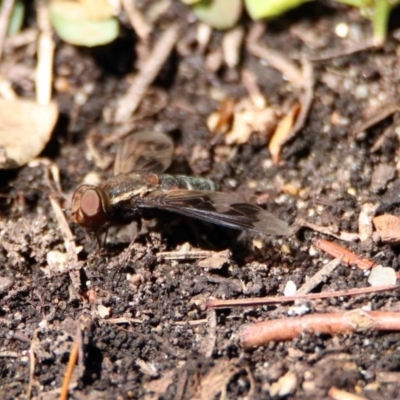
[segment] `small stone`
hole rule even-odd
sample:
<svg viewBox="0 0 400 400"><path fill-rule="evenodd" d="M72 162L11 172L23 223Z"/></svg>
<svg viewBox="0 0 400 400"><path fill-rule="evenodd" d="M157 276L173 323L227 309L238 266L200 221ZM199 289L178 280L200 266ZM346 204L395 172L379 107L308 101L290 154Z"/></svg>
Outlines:
<svg viewBox="0 0 400 400"><path fill-rule="evenodd" d="M110 316L110 308L100 304L97 308L98 313L101 318L106 318Z"/></svg>
<svg viewBox="0 0 400 400"><path fill-rule="evenodd" d="M292 296L296 294L297 288L296 284L293 281L289 280L286 284L284 290L284 296Z"/></svg>
<svg viewBox="0 0 400 400"><path fill-rule="evenodd" d="M396 285L397 278L396 273L394 269L389 267L383 267L379 265L372 269L370 274L368 278L368 283L372 286Z"/></svg>
<svg viewBox="0 0 400 400"><path fill-rule="evenodd" d="M288 371L285 375L276 382L271 385L270 392L271 397L284 397L288 396L292 394L296 391L297 385L297 379L296 375L292 372Z"/></svg>
<svg viewBox="0 0 400 400"><path fill-rule="evenodd" d="M371 181L371 189L376 193L383 189L385 189L388 182L392 180L396 174L396 168L393 166L385 164L378 164L375 168L372 174Z"/></svg>
<svg viewBox="0 0 400 400"><path fill-rule="evenodd" d="M67 263L67 254L59 251L54 251L52 250L47 253L46 258L47 263L50 270L50 272L61 272L65 270Z"/></svg>

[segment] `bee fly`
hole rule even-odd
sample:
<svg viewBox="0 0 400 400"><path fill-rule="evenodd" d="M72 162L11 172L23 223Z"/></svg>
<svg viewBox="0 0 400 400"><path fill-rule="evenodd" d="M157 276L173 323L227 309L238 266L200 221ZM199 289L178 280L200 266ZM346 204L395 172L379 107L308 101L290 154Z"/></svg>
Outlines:
<svg viewBox="0 0 400 400"><path fill-rule="evenodd" d="M259 232L271 235L289 235L291 231L287 223L255 205L247 203L232 195L217 191L216 184L209 179L179 175L170 175L162 173L171 165L173 151L173 142L166 134L141 132L130 136L121 143L117 150L114 168L114 176L98 186L82 185L74 193L71 206L73 221L91 231L99 231L113 225L128 223L132 221L140 221L141 216L150 209L164 210L235 229Z"/></svg>

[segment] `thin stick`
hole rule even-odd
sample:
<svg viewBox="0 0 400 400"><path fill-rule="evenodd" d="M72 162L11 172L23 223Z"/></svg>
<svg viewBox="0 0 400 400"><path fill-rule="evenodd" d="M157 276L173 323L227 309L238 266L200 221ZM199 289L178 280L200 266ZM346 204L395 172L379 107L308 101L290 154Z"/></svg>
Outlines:
<svg viewBox="0 0 400 400"><path fill-rule="evenodd" d="M179 30L179 25L173 25L166 30L154 46L153 50L148 59L141 67L140 71L133 81L125 96L119 100L115 114L115 123L122 123L127 122L139 105L149 86L157 76L160 70L169 56L178 38Z"/></svg>
<svg viewBox="0 0 400 400"><path fill-rule="evenodd" d="M41 32L38 40L37 53L36 84L36 99L38 104L43 105L49 105L51 98L52 83L53 77L53 65L55 44L52 38L52 34L48 3L43 1L38 1L38 22Z"/></svg>
<svg viewBox="0 0 400 400"><path fill-rule="evenodd" d="M315 274L299 288L295 293L299 295L302 294L306 294L310 292L329 276L330 276L337 267L341 262L341 258L336 258L325 265Z"/></svg>
<svg viewBox="0 0 400 400"><path fill-rule="evenodd" d="M300 100L301 106L300 112L292 129L284 144L293 138L303 127L308 117L314 97L314 87L315 83L314 72L313 64L308 60L305 57L302 61L302 71L304 86L304 91L302 95Z"/></svg>
<svg viewBox="0 0 400 400"><path fill-rule="evenodd" d="M165 260L185 260L204 259L216 256L225 257L227 260L231 256L230 252L227 250L220 252L211 251L203 250L190 250L186 251L171 251L161 252L157 253L157 257L161 257Z"/></svg>
<svg viewBox="0 0 400 400"><path fill-rule="evenodd" d="M259 39L262 34L263 29L261 24L255 24L248 36L246 47L250 54L267 61L269 65L282 73L296 88L303 88L303 75L301 70L288 58L283 54L269 48L259 43Z"/></svg>
<svg viewBox="0 0 400 400"><path fill-rule="evenodd" d="M217 324L216 310L209 309L207 312L207 332L206 337L202 340L199 351L202 354L207 358L210 358L212 355L216 344L217 336L216 334Z"/></svg>
<svg viewBox="0 0 400 400"><path fill-rule="evenodd" d="M34 379L35 359L35 353L34 353L36 341L37 341L37 335L40 329L36 329L33 334L33 335L30 346L30 363L29 380L29 384L28 386L26 398L29 400L31 398Z"/></svg>
<svg viewBox="0 0 400 400"><path fill-rule="evenodd" d="M350 242L355 242L353 241L359 240L359 234L350 232L342 231L338 234L333 233L331 229L328 227L319 226L315 224L313 224L307 221L302 218L297 218L295 222L296 226L300 226L309 228L319 233L331 236L339 240Z"/></svg>
<svg viewBox="0 0 400 400"><path fill-rule="evenodd" d="M64 239L64 244L67 251L68 255L72 260L77 261L77 250L74 239L74 236L71 230L64 214L58 202L54 196L50 195L49 198L55 217L61 232Z"/></svg>
<svg viewBox="0 0 400 400"><path fill-rule="evenodd" d="M368 117L364 118L360 122L355 124L354 128L353 128L351 133L354 137L361 132L366 130L379 123L393 114L400 111L400 105L398 101L392 103L386 104L378 110L372 115Z"/></svg>
<svg viewBox="0 0 400 400"><path fill-rule="evenodd" d="M122 4L127 14L130 21L132 27L141 40L146 41L149 39L151 31L151 27L149 23L148 23L143 15L137 7L134 1L130 0L122 0Z"/></svg>
<svg viewBox="0 0 400 400"><path fill-rule="evenodd" d="M62 387L61 389L60 400L68 400L69 387L72 377L73 372L78 359L79 352L81 341L81 332L78 326L76 337L74 341L69 360Z"/></svg>
<svg viewBox="0 0 400 400"><path fill-rule="evenodd" d="M336 258L342 258L342 262L351 266L354 265L361 269L368 270L377 264L373 261L362 257L341 246L338 244L327 240L321 239L313 239L313 245L323 251L332 256Z"/></svg>
<svg viewBox="0 0 400 400"><path fill-rule="evenodd" d="M328 298L333 298L347 296L354 296L368 294L377 292L394 290L400 288L400 285L382 285L382 286L359 288L337 291L319 293L315 293L304 295L282 296L258 298L223 300L212 300L206 303L206 308L212 308L217 309L223 308L257 306L272 304L277 304L297 301L298 300L310 300Z"/></svg>
<svg viewBox="0 0 400 400"><path fill-rule="evenodd" d="M240 329L239 336L242 346L246 349L267 344L273 341L287 341L295 338L305 332L311 331L316 333L320 333L334 335L339 333L356 332L360 332L372 329L378 331L400 331L400 312L372 311L365 311L358 309L347 312L319 314L315 314L294 318L283 318L278 320L266 321L244 326Z"/></svg>
<svg viewBox="0 0 400 400"><path fill-rule="evenodd" d="M350 47L330 50L321 53L315 56L311 56L308 58L312 61L324 61L353 54L359 52L372 49L379 47L375 44L373 39L368 39L362 42L348 46Z"/></svg>

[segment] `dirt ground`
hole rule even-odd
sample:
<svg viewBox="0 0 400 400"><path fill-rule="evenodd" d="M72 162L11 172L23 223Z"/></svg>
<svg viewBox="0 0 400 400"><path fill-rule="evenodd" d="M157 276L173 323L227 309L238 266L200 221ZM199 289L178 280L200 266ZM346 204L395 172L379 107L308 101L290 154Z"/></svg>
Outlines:
<svg viewBox="0 0 400 400"><path fill-rule="evenodd" d="M69 207L71 195L89 173L102 180L111 176L116 141L108 140L122 128L110 122L109 115L130 84L138 67L140 41L126 21L119 38L112 44L92 49L73 47L56 38L54 98L60 109L60 119L39 163L0 172L0 397L6 399L59 398L71 355L78 352L78 360L72 374L68 393L72 399L257 399L346 399L345 394L332 388L355 394L361 399L400 399L400 333L393 329L381 331L370 326L352 333L345 330L330 334L306 329L296 338L286 341L275 339L265 345L247 349L240 340L243 324L325 313L345 313L354 310L399 311L400 290L261 305L206 310L206 301L284 296L290 286L299 288L333 258L314 245L317 238L332 241L362 257L399 272L399 248L395 240L383 240L372 234L360 235L360 214L368 203L372 207L366 227L372 229L371 218L383 214L399 215L399 172L398 105L400 74L398 36L400 11L392 12L388 39L382 48L371 48L341 56L326 57L329 52L340 52L371 37L371 25L356 10L332 4L311 3L270 22L259 40L259 44L286 57L301 71L307 69L313 72L297 83L253 53L244 42L241 47L239 65L228 67L221 52L224 33L215 30L203 50L196 40L198 23L185 5L175 2L155 23L148 49L174 21L180 25L179 41L146 94L128 131L160 129L172 136L176 147L171 172L211 178L226 192L234 192L250 202L255 202L297 228L291 237L261 237L175 216L167 212L146 224L146 230L129 246L136 226L111 228L102 250L84 229L71 222ZM275 123L247 136L228 142L225 126L232 124L223 99L238 102L249 97L243 72L252 78L276 117ZM313 289L312 293L369 288L368 271L343 261ZM25 47L15 49L15 67L2 72L21 97L33 98L34 54ZM274 163L268 146L279 122L298 108L307 111L303 125L284 143L279 161ZM64 210L79 251L77 259L66 258L65 232L56 216L49 196ZM210 133L207 123L210 113L228 114L220 131ZM390 110L367 129L356 128L381 110ZM240 22L247 41L256 24L245 17ZM337 35L339 23L349 27L351 39ZM313 100L308 111L304 95L311 87ZM59 168L59 186L50 167ZM32 16L26 23L34 28L36 19Z"/></svg>

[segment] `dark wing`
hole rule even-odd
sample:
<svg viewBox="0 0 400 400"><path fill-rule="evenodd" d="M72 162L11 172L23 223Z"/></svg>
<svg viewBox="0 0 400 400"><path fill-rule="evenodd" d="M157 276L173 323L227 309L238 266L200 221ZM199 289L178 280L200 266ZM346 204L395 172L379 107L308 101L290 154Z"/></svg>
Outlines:
<svg viewBox="0 0 400 400"><path fill-rule="evenodd" d="M159 192L153 193L142 199L143 203L139 207L148 207L166 210L194 218L240 230L256 231L271 235L291 235L291 230L287 223L279 219L270 213L257 206L244 202L230 194L220 192L206 191L171 190L166 192Z"/></svg>
<svg viewBox="0 0 400 400"><path fill-rule="evenodd" d="M155 132L145 132L143 131L129 136L121 142L118 148L114 165L114 176L123 173L148 171L158 173L165 171L171 164L173 153L173 142L166 134Z"/></svg>

